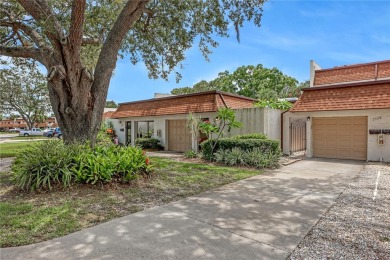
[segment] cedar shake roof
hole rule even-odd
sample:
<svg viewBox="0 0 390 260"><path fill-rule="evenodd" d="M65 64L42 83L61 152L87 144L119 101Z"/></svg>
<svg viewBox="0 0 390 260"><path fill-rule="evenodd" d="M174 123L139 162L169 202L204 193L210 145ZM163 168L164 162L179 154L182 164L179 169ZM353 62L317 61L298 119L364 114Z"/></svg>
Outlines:
<svg viewBox="0 0 390 260"><path fill-rule="evenodd" d="M119 107L110 118L138 117L145 116L152 116L167 115L195 113L215 112L222 107L228 107L233 109L242 108L249 108L253 107L254 99L229 93L218 91L210 91L206 92L202 92L190 94L173 96L125 103L119 104Z"/></svg>
<svg viewBox="0 0 390 260"><path fill-rule="evenodd" d="M315 70L314 81L314 86L330 85L351 82L374 81L372 80L389 79L390 77L390 60L386 60L382 61L362 64L358 64L343 66L327 69Z"/></svg>
<svg viewBox="0 0 390 260"><path fill-rule="evenodd" d="M383 109L390 108L390 80L383 80L381 81L367 82L355 84L348 84L333 86L304 88L301 96L290 110L292 112L325 111L346 110L373 109Z"/></svg>

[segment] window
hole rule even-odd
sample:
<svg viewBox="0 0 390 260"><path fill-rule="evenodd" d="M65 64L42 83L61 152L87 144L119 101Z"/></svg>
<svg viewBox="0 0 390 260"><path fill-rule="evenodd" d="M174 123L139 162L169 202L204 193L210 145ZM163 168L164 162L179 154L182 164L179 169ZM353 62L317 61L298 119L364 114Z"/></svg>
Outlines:
<svg viewBox="0 0 390 260"><path fill-rule="evenodd" d="M154 122L152 121L138 121L137 124L137 132L136 134L137 138L149 138L153 136L154 132Z"/></svg>

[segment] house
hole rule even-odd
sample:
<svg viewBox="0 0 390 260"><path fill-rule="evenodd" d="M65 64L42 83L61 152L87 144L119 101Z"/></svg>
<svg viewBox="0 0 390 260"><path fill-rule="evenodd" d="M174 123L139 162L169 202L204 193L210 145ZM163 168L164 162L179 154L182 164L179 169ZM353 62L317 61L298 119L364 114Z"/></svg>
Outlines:
<svg viewBox="0 0 390 260"><path fill-rule="evenodd" d="M8 119L0 120L0 129L3 129L7 131L13 128L23 129L27 129L27 125L26 121L22 118L17 118L13 119ZM49 117L51 118L46 118L43 122L35 123L34 127L39 128L57 127L58 125L55 117Z"/></svg>
<svg viewBox="0 0 390 260"><path fill-rule="evenodd" d="M181 95L167 95L169 96L158 95L151 99L125 103L121 103L116 111L111 116L110 120L113 124L120 143L134 145L136 139L144 137L153 137L158 138L166 150L183 152L192 149L198 145L192 141L190 130L187 126L187 118L189 113L193 113L200 116L204 120L208 120L212 122L216 118L218 109L223 107L227 107L236 111L237 120L243 122L246 128L234 130L234 134L239 134L257 132L273 135L280 132L274 130L277 123L280 128L280 115L281 111L277 110L267 109L253 108L255 99L219 91L208 91L204 92ZM281 137L277 135L275 138Z"/></svg>
<svg viewBox="0 0 390 260"><path fill-rule="evenodd" d="M390 162L390 60L376 62L343 66L327 69L323 69L312 60L311 64L310 87L304 89L301 96L288 113L283 114L283 152L287 154L291 153L293 145L298 141L304 141L306 148L306 157L313 157L381 161ZM305 135L298 137L302 140L296 140L297 135L291 132L295 127L294 122L303 122L307 125Z"/></svg>

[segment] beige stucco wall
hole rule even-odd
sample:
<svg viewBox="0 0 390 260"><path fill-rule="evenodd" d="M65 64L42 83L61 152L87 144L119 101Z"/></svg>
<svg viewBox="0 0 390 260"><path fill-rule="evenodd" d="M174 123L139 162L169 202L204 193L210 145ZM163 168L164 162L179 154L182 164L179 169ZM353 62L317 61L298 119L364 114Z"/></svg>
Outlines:
<svg viewBox="0 0 390 260"><path fill-rule="evenodd" d="M372 109L370 110L355 110L333 111L309 112L299 112L293 113L289 112L284 114L283 125L283 151L285 154L289 154L289 145L290 141L289 128L289 122L295 118L301 117L305 118L310 117L332 117L355 116L368 116L368 129L390 129L390 109ZM372 161L378 161L382 160L386 162L390 162L390 135L384 135L384 144L380 145L377 141L378 135L369 134L367 130L368 139L367 154L367 160ZM307 146L306 157L312 157L313 153L313 148L311 124L312 120L308 120L307 123Z"/></svg>
<svg viewBox="0 0 390 260"><path fill-rule="evenodd" d="M236 129L232 129L231 135L243 134L258 133L262 133L266 135L271 139L280 140L281 136L281 114L283 111L275 109L267 108L247 108L243 109L235 109L236 120L242 123L243 127Z"/></svg>

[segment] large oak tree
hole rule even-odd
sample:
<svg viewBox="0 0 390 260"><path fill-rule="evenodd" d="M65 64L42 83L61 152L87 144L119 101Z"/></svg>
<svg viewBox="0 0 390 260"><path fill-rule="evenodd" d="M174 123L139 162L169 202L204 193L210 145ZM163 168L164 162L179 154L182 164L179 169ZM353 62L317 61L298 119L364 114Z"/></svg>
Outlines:
<svg viewBox="0 0 390 260"><path fill-rule="evenodd" d="M94 142L101 122L109 85L118 57L129 57L133 63L144 62L151 78L161 77L166 79L171 72L176 72L179 80L181 75L175 70L185 58L185 51L196 43L207 60L211 48L219 45L215 40L216 36L228 37L232 27L239 39L239 28L247 21L253 21L255 25L260 26L263 0L99 0L7 0L0 3L0 55L35 59L46 67L50 100L56 117L63 131L64 139L68 142L87 140Z"/></svg>

